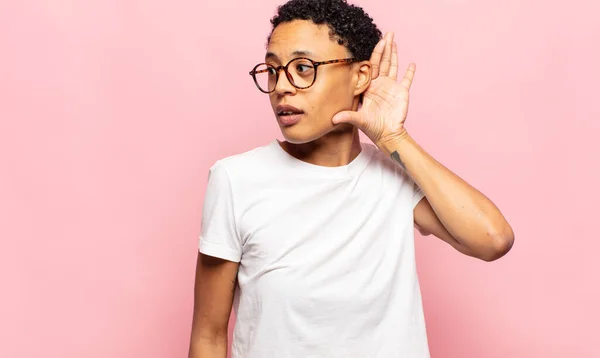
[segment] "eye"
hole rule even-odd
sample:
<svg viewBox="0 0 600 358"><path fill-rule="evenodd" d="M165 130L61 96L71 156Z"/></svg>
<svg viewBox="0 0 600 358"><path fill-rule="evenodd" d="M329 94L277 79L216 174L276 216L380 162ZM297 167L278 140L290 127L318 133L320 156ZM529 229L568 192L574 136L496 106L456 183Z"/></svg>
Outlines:
<svg viewBox="0 0 600 358"><path fill-rule="evenodd" d="M307 64L301 64L303 63L299 64L296 67L297 72L300 73L306 72L312 70L313 68L312 66Z"/></svg>
<svg viewBox="0 0 600 358"><path fill-rule="evenodd" d="M269 76L275 76L277 72L275 68L270 66L267 68L267 72Z"/></svg>

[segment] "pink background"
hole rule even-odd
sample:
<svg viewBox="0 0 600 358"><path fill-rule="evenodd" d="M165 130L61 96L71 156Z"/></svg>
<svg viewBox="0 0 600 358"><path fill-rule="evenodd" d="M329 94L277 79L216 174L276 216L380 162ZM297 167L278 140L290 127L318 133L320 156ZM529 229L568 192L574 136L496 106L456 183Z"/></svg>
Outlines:
<svg viewBox="0 0 600 358"><path fill-rule="evenodd" d="M0 357L97 358L142 357L146 358L185 357L188 349L197 240L208 168L217 159L264 144L279 134L266 97L256 90L247 72L262 59L270 18L280 0L242 1L32 1L3 1L0 7L0 284ZM600 8L596 1L521 1L436 0L432 1L361 1L382 29L396 31L402 65L414 60L418 66L408 122L410 133L435 157L491 197L505 213L516 233L516 243L510 255L490 265L461 255L439 240L418 237L418 258L432 357L470 358L519 357L599 357L600 281L598 214L600 171L600 88L600 25L595 21Z"/></svg>

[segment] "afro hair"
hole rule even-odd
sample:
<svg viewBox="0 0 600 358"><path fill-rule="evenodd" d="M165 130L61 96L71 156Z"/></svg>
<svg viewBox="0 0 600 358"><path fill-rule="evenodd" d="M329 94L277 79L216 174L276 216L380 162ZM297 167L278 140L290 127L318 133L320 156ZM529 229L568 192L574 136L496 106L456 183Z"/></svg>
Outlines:
<svg viewBox="0 0 600 358"><path fill-rule="evenodd" d="M371 56L373 50L383 35L374 23L372 18L360 7L350 4L345 0L291 0L278 8L277 13L271 20L272 30L267 42L270 42L272 33L278 25L296 20L309 20L318 25L327 25L330 30L330 35L332 39L341 45L345 46L352 56L360 61L368 60Z"/></svg>

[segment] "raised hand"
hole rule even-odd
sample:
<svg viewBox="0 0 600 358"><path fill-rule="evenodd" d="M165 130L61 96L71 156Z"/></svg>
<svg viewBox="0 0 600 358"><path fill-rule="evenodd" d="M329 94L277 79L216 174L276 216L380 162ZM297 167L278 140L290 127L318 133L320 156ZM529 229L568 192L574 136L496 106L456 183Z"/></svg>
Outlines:
<svg viewBox="0 0 600 358"><path fill-rule="evenodd" d="M376 145L402 137L406 132L404 125L408 112L409 92L414 76L416 67L415 63L410 64L401 82L397 82L398 72L398 63L397 46L394 41L394 33L387 33L383 39L377 44L370 59L372 66L372 80L370 86L363 95L363 103L358 111L344 111L335 115L332 120L334 124L343 123L350 123L362 130Z"/></svg>

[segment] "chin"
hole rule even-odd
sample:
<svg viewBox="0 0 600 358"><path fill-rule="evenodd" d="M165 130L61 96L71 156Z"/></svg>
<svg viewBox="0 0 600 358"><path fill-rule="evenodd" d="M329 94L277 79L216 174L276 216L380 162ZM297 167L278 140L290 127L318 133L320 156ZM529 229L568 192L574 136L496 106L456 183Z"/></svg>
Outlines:
<svg viewBox="0 0 600 358"><path fill-rule="evenodd" d="M311 142L316 140L322 137L331 131L332 128L327 128L324 130L316 130L313 128L301 128L304 126L298 125L286 127L284 126L280 127L282 134L286 141L292 144L303 144Z"/></svg>
<svg viewBox="0 0 600 358"><path fill-rule="evenodd" d="M321 135L304 131L294 130L291 128L281 128L282 134L286 141L292 144L303 144L311 142L323 136Z"/></svg>
<svg viewBox="0 0 600 358"><path fill-rule="evenodd" d="M286 141L292 144L303 144L315 141L325 136L330 135L336 136L349 134L353 134L354 127L349 124L341 124L334 126L332 125L325 128L321 128L321 130L313 128L308 129L298 125L287 127L281 126L280 129L282 134Z"/></svg>

